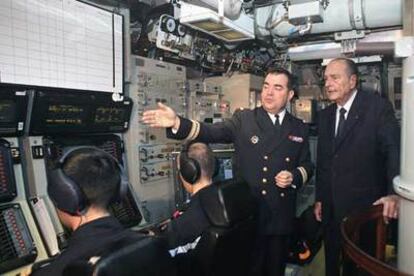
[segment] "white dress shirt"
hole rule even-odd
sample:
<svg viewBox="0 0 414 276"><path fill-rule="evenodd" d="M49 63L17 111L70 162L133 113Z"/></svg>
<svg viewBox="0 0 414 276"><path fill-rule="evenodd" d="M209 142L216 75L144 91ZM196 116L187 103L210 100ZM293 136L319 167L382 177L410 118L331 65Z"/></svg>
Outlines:
<svg viewBox="0 0 414 276"><path fill-rule="evenodd" d="M284 118L286 113L286 109L284 109L277 114L279 117L279 124L282 125L283 121ZM268 112L268 114L273 123L274 125L276 120L276 115L272 113Z"/></svg>
<svg viewBox="0 0 414 276"><path fill-rule="evenodd" d="M337 105L336 113L335 130L335 136L336 136L338 128L340 115L340 109L343 108L347 111L346 112L344 115L346 120L347 118L353 102L356 96L357 92L356 88L353 93L346 103L343 106Z"/></svg>

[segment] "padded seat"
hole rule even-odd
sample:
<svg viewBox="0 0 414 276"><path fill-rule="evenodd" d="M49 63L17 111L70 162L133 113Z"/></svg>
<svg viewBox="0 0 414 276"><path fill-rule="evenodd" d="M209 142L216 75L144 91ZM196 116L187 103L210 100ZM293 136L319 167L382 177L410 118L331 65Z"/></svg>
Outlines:
<svg viewBox="0 0 414 276"><path fill-rule="evenodd" d="M215 183L209 186L207 192L203 193L200 199L204 210L212 225L202 233L201 238L197 246L191 254L194 261L193 275L219 276L238 275L247 275L249 271L251 255L255 238L255 232L256 228L255 219L255 202L251 194L247 183L228 180L227 181Z"/></svg>
<svg viewBox="0 0 414 276"><path fill-rule="evenodd" d="M156 237L149 236L135 243L118 248L115 246L108 250L107 253L103 253L101 258L94 264L87 262L80 262L74 263L66 267L63 275L69 275L84 276L88 275L101 276L111 276L115 275L120 276L149 276L176 275L173 262L168 252L165 241Z"/></svg>

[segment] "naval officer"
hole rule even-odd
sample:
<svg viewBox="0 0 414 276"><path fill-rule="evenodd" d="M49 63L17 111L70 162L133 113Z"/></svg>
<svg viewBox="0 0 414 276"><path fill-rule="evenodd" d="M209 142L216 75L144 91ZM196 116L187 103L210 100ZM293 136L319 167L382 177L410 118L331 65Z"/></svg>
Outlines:
<svg viewBox="0 0 414 276"><path fill-rule="evenodd" d="M249 183L251 190L257 201L258 207L258 233L256 239L256 247L254 252L252 270L252 275L284 275L287 252L287 238L292 231L296 208L296 192L311 176L313 169L310 157L307 126L300 120L296 118L286 111L286 106L295 94L292 88L292 75L285 69L272 69L267 72L261 93L261 100L262 106L251 110L240 110L235 112L232 118L223 122L208 124L180 117L170 107L159 103L158 108L144 112L142 121L152 127L162 127L167 128L167 136L174 139L195 140L207 143L233 143L235 148L235 162L237 166L236 174Z"/></svg>

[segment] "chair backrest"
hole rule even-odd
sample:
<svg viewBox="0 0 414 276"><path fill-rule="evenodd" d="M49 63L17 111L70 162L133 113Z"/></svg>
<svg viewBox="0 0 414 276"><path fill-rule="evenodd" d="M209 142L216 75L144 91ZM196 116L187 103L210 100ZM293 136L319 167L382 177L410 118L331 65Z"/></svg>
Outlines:
<svg viewBox="0 0 414 276"><path fill-rule="evenodd" d="M137 275L144 276L151 276L174 275L172 259L169 254L165 243L160 238L152 237L148 237L136 243L123 248L101 259L97 264L94 271L94 275L99 276L108 276L112 275L123 276L133 276Z"/></svg>
<svg viewBox="0 0 414 276"><path fill-rule="evenodd" d="M173 262L168 252L165 241L159 238L150 236L129 245L118 248L114 246L110 249L106 251L94 265L85 262L81 263L75 263L65 269L64 275L74 275L79 276L83 275L104 276L111 276L115 275L120 276L134 276L138 275L143 276L152 276L175 275L175 270Z"/></svg>
<svg viewBox="0 0 414 276"><path fill-rule="evenodd" d="M199 275L246 275L248 272L250 256L252 249L255 236L256 225L255 224L255 204L249 188L247 184L243 182L237 182L233 180L219 182L214 184L209 187L207 192L202 194L200 198L203 208L212 225L202 235L193 255L200 271Z"/></svg>

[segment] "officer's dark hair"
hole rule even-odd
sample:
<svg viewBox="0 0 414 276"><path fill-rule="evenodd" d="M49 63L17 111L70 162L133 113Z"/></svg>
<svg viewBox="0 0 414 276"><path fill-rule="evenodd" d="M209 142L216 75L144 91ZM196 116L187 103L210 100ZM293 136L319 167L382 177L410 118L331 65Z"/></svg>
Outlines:
<svg viewBox="0 0 414 276"><path fill-rule="evenodd" d="M121 173L117 161L108 154L102 151L92 150L86 149L75 153L67 158L62 169L65 175L72 179L80 188L86 199L88 206L94 206L100 208L107 209L108 206L117 195L119 190L119 186L121 181ZM68 198L67 200L72 200Z"/></svg>
<svg viewBox="0 0 414 276"><path fill-rule="evenodd" d="M284 75L287 77L288 83L287 81L287 86L288 90L293 90L293 77L291 73L287 70L283 68L279 67L269 67L267 71L265 76L266 78L269 74L276 75Z"/></svg>
<svg viewBox="0 0 414 276"><path fill-rule="evenodd" d="M353 75L355 75L357 83L358 83L358 69L356 64L353 60L346 58L336 58L331 61L332 62L342 62L345 64L346 68L346 72L349 78Z"/></svg>
<svg viewBox="0 0 414 276"><path fill-rule="evenodd" d="M201 176L207 177L208 178L212 178L214 174L215 170L215 164L216 166L215 158L212 151L209 146L203 143L194 143L188 146L188 156L198 162L201 172Z"/></svg>

